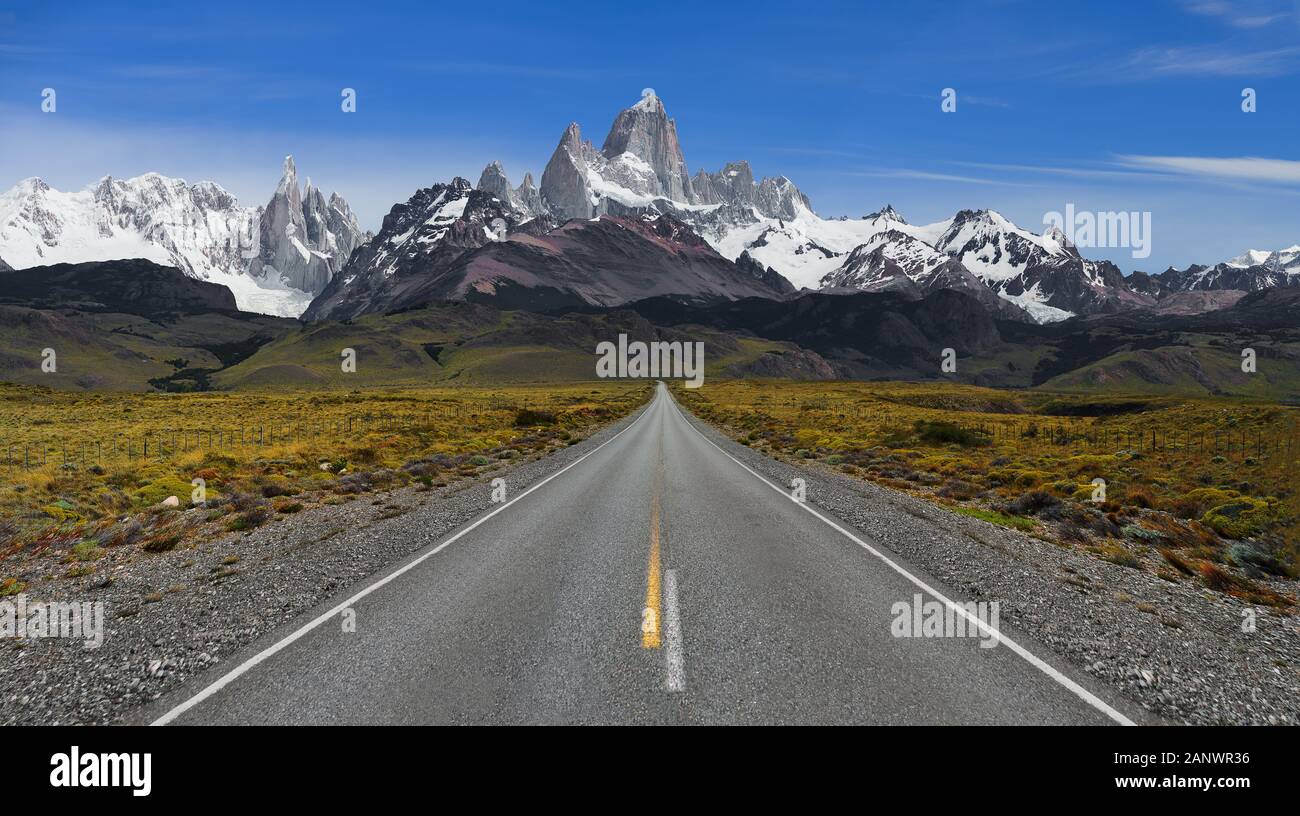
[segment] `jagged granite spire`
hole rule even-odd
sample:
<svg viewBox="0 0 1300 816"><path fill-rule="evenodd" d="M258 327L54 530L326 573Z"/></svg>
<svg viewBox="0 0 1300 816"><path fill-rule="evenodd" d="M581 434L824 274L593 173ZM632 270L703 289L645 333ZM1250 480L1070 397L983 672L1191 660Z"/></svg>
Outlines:
<svg viewBox="0 0 1300 816"><path fill-rule="evenodd" d="M280 182L260 218L258 254L250 263L249 273L261 277L277 277L284 285L313 294L320 293L336 271L341 268L351 253L365 238L346 203L341 208L336 206L342 199L334 193L328 203L322 192L308 180L304 191L299 189L295 162L291 155L285 158Z"/></svg>
<svg viewBox="0 0 1300 816"><path fill-rule="evenodd" d="M605 158L612 160L625 153L630 153L647 163L652 168L660 186L659 194L674 201L693 202L695 198L678 137L674 120L670 119L662 102L651 88L643 90L641 100L630 108L624 110L615 118L601 151Z"/></svg>
<svg viewBox="0 0 1300 816"><path fill-rule="evenodd" d="M586 175L589 161L596 152L590 143L582 140L579 125L572 121L566 129L557 147L543 172L540 193L547 206L561 219L576 218L589 218L595 212Z"/></svg>

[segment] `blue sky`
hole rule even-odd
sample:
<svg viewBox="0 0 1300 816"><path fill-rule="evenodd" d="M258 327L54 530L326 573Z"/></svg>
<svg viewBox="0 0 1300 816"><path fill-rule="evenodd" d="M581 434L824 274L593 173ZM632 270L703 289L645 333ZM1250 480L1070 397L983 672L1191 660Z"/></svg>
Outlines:
<svg viewBox="0 0 1300 816"><path fill-rule="evenodd" d="M416 189L458 174L475 181L486 162L500 158L515 183L530 169L537 178L570 120L599 146L617 110L636 102L643 87L654 87L675 119L691 171L747 158L759 175L787 174L807 193L820 214L860 216L890 201L912 222L938 221L959 209L991 207L1037 232L1049 210L1135 210L1152 212L1152 257L1136 262L1125 248L1084 253L1113 259L1126 271L1222 260L1250 247L1274 249L1300 241L1300 0L1150 0L1117 2L685 3L566 5L539 3L208 4L48 2L7 4L0 0L0 188L37 175L61 189L79 189L106 174L125 177L152 170L188 179L217 181L250 205L270 197L285 153L295 154L300 174L347 197L367 228ZM357 89L357 113L340 112L340 89ZM57 113L40 112L42 88L57 90ZM940 112L941 89L957 90L957 112ZM1242 113L1242 88L1257 91L1258 112Z"/></svg>

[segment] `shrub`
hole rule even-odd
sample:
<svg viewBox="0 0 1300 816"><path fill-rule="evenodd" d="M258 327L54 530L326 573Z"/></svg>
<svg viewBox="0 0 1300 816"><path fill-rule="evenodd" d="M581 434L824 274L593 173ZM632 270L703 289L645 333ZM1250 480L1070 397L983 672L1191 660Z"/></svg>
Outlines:
<svg viewBox="0 0 1300 816"><path fill-rule="evenodd" d="M183 529L178 523L162 528L144 539L142 545L143 550L156 553L170 551L178 545L183 536Z"/></svg>
<svg viewBox="0 0 1300 816"><path fill-rule="evenodd" d="M1259 534L1274 521L1272 509L1268 502L1246 497L1241 497L1215 507L1205 513L1201 521L1223 536L1233 539L1240 539Z"/></svg>
<svg viewBox="0 0 1300 816"><path fill-rule="evenodd" d="M556 418L553 413L546 411L525 408L517 411L514 421L514 426L520 427L555 424Z"/></svg>
<svg viewBox="0 0 1300 816"><path fill-rule="evenodd" d="M983 447L990 444L989 438L983 434L948 422L919 420L914 425L915 434L924 442L931 444L955 444L965 447Z"/></svg>
<svg viewBox="0 0 1300 816"><path fill-rule="evenodd" d="M1111 545L1100 548L1099 554L1103 559L1115 564L1135 569L1141 569L1141 561L1132 553L1122 547Z"/></svg>
<svg viewBox="0 0 1300 816"><path fill-rule="evenodd" d="M961 501L972 498L981 492L977 485L958 479L948 479L936 492L938 496Z"/></svg>
<svg viewBox="0 0 1300 816"><path fill-rule="evenodd" d="M1128 524L1121 529L1126 538L1127 537L1150 544L1163 541L1164 537L1161 533L1135 524Z"/></svg>
<svg viewBox="0 0 1300 816"><path fill-rule="evenodd" d="M143 525L135 519L129 518L110 527L102 536L102 542L104 546L109 547L119 546L135 542L140 536L143 531Z"/></svg>
<svg viewBox="0 0 1300 816"><path fill-rule="evenodd" d="M1278 559L1258 546L1243 541L1230 546L1228 550L1228 557L1232 562L1240 567L1251 577L1261 578L1267 575L1285 577L1289 576L1289 571Z"/></svg>
<svg viewBox="0 0 1300 816"><path fill-rule="evenodd" d="M1028 531L1034 529L1035 523L1027 519L1009 515L993 510L986 510L981 508L960 506L953 508L956 512L994 524L1023 531Z"/></svg>
<svg viewBox="0 0 1300 816"><path fill-rule="evenodd" d="M1180 572L1190 576L1196 574L1195 570L1173 550L1166 548L1159 548L1158 551L1163 558L1172 566Z"/></svg>
<svg viewBox="0 0 1300 816"><path fill-rule="evenodd" d="M1206 562L1199 566L1198 571L1202 580L1209 588L1219 591L1227 591L1235 586L1235 580L1231 574L1214 564Z"/></svg>
<svg viewBox="0 0 1300 816"><path fill-rule="evenodd" d="M269 520L270 514L265 507L258 506L237 514L227 522L226 529L230 531L242 531L254 529Z"/></svg>
<svg viewBox="0 0 1300 816"><path fill-rule="evenodd" d="M1125 496L1124 503L1130 506L1146 509L1152 509L1155 505L1155 500L1150 491L1145 488L1135 488L1129 490Z"/></svg>
<svg viewBox="0 0 1300 816"><path fill-rule="evenodd" d="M72 557L81 562L97 560L105 552L99 545L99 541L95 539L84 539L71 547Z"/></svg>
<svg viewBox="0 0 1300 816"><path fill-rule="evenodd" d="M166 476L153 480L132 492L137 504L145 507L157 505L170 496L177 496L181 501L182 505L188 505L193 488L190 481L174 476Z"/></svg>
<svg viewBox="0 0 1300 816"><path fill-rule="evenodd" d="M1048 492L1040 490L1033 490L1023 494L1005 507L1006 511L1014 515L1021 516L1036 515L1043 510L1061 504L1060 500Z"/></svg>

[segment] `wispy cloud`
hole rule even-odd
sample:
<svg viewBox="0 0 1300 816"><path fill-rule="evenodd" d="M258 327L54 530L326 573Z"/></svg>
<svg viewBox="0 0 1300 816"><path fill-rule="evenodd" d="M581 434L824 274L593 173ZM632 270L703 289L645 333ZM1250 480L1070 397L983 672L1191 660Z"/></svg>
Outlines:
<svg viewBox="0 0 1300 816"><path fill-rule="evenodd" d="M1128 155L1118 156L1118 163L1125 166L1166 171L1188 176L1276 184L1300 184L1300 161L1254 157L1219 158L1215 157Z"/></svg>
<svg viewBox="0 0 1300 816"><path fill-rule="evenodd" d="M1139 170L1125 170L1091 167L1039 165L1008 163L996 163L953 160L951 164L965 167L1013 173L1055 175L1076 178L1104 180L1142 180L1161 179L1168 180L1181 178L1177 174L1169 173L1146 172Z"/></svg>
<svg viewBox="0 0 1300 816"><path fill-rule="evenodd" d="M1260 29L1293 16L1293 12L1283 9L1277 2L1227 2L1223 0L1187 0L1182 6L1189 12L1201 16L1219 18L1234 28L1243 29Z"/></svg>
<svg viewBox="0 0 1300 816"><path fill-rule="evenodd" d="M1172 77L1213 76L1257 78L1268 78L1288 75L1300 68L1300 46L1256 50L1241 46L1223 45L1180 47L1152 47L1141 49L1104 72L1101 76L1110 79L1143 79Z"/></svg>
<svg viewBox="0 0 1300 816"><path fill-rule="evenodd" d="M49 50L44 48L36 47L24 44L6 43L0 43L0 57L19 58L34 57L49 54Z"/></svg>

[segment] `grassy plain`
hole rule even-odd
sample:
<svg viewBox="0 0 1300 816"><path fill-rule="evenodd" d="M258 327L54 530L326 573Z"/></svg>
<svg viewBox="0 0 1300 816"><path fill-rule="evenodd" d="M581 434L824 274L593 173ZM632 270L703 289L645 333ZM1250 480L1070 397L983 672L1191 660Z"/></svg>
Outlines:
<svg viewBox="0 0 1300 816"><path fill-rule="evenodd" d="M169 550L216 523L226 530L246 530L314 504L342 502L349 497L413 483L428 487L445 484L514 458L534 456L572 444L600 426L629 413L650 395L648 383L602 381L543 386L370 388L362 390L268 391L184 393L82 393L0 384L0 595L22 591L23 580L5 569L33 554L50 553L65 562L68 575L86 575L109 547L131 546L154 552ZM203 481L205 505L192 511L196 478ZM160 506L175 495L177 507Z"/></svg>
<svg viewBox="0 0 1300 816"><path fill-rule="evenodd" d="M1196 581L1254 602L1288 606L1300 563L1300 411L1276 404L1235 399L1079 395L997 390L943 383L821 382L710 380L700 390L674 389L679 398L700 416L723 427L743 443L770 455L812 461L944 504L961 513L1027 532L1132 568L1151 570L1170 581Z"/></svg>

